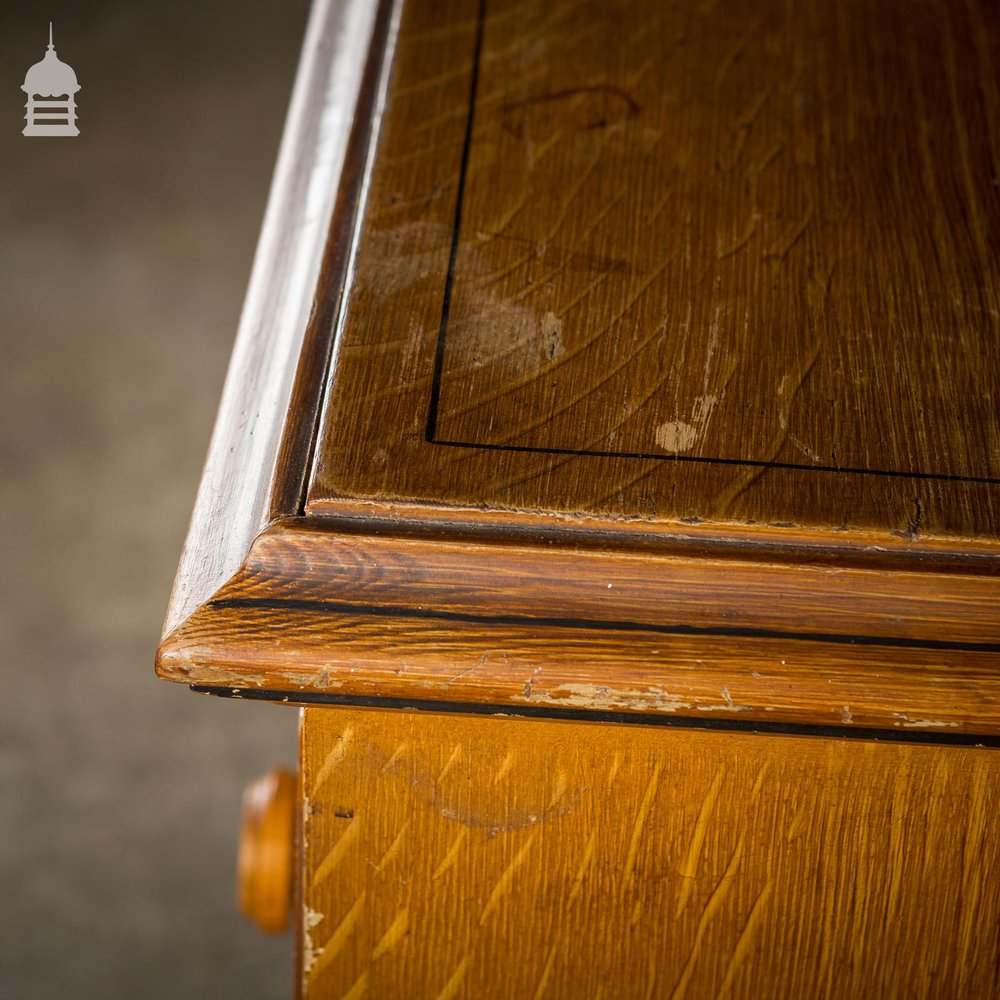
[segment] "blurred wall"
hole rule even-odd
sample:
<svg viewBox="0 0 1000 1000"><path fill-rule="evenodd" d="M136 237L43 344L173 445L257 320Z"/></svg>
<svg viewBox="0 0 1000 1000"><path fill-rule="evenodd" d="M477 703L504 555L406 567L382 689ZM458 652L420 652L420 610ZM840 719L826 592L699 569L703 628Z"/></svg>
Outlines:
<svg viewBox="0 0 1000 1000"><path fill-rule="evenodd" d="M295 762L295 711L205 698L154 679L152 660L238 318L307 15L306 0L154 3L8 1L0 7L0 561L0 892L0 994L12 997L280 997L291 992L291 940L265 940L235 914L233 880L240 793L245 782L273 764ZM79 138L23 138L24 71L43 56L51 17L59 56L78 72Z"/></svg>

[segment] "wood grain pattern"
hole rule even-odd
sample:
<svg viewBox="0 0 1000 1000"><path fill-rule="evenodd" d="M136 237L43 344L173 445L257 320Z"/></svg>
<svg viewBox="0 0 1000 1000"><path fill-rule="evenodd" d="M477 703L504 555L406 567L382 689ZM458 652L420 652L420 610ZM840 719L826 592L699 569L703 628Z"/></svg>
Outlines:
<svg viewBox="0 0 1000 1000"><path fill-rule="evenodd" d="M1000 750L1000 22L982 0L705 2L561 0L388 0L380 5L317 6L294 115L300 163L287 145L210 458L156 665L161 676L241 697L420 705L433 713L309 707L303 717L296 921L300 989L307 998L781 997L993 998L1000 994ZM313 150L334 118L353 139L339 187L316 197ZM351 11L368 82L346 86L341 15ZM336 198L321 271L316 248Z"/></svg>
<svg viewBox="0 0 1000 1000"><path fill-rule="evenodd" d="M453 516L489 518L495 509L589 515L625 524L690 520L747 524L780 536L781 527L995 540L1000 533L1000 148L997 125L1000 22L981 0L926 0L906 4L756 1L732 10L711 3L483 2L411 0L405 5L388 104L341 342L336 353L308 501L310 513L448 507Z"/></svg>
<svg viewBox="0 0 1000 1000"><path fill-rule="evenodd" d="M311 432L308 404L301 389L300 352L310 345L306 333L336 195L347 196L351 184L343 169L347 143L374 21L374 6L366 0L316 0L313 6L243 311L217 419L165 622L165 632L180 622L238 568L256 534L275 517L297 511L309 440L291 468L288 452L296 450L296 427L304 420Z"/></svg>
<svg viewBox="0 0 1000 1000"><path fill-rule="evenodd" d="M408 1L382 7L369 76L380 75L385 115L354 124L355 166L367 163L363 192L342 190L287 426L308 428L325 344L334 344L307 506L250 541L239 523L244 564L185 602L158 651L161 675L217 689L574 710L995 736L1000 730L1000 539L996 530L998 218L994 166L997 26L976 1L840 7L761 0L724 15L710 5L631 3L622 11L583 0L560 5ZM298 432L273 473L284 497L298 492L307 447ZM606 444L616 455L562 454L573 439ZM220 492L214 466L206 490Z"/></svg>
<svg viewBox="0 0 1000 1000"><path fill-rule="evenodd" d="M301 921L303 995L308 998L609 998L793 997L992 998L1000 991L1000 845L996 796L1000 767L997 751L847 743L793 738L656 731L636 727L313 709L305 714L302 749L305 864Z"/></svg>
<svg viewBox="0 0 1000 1000"><path fill-rule="evenodd" d="M582 709L730 721L1000 735L1000 608L996 575L927 570L920 562L888 570L844 562L758 561L746 553L727 559L608 547L606 539L569 547L508 538L375 533L373 524L333 526L306 519L276 524L257 540L242 571L159 647L158 671L170 679L240 692L278 691L282 697L317 694L476 704L532 710Z"/></svg>

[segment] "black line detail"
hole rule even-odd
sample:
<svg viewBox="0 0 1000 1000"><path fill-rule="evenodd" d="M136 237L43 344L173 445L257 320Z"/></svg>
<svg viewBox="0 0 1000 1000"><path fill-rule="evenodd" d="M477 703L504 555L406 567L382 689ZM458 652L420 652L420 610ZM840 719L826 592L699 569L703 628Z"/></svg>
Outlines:
<svg viewBox="0 0 1000 1000"><path fill-rule="evenodd" d="M446 333L450 314L451 295L461 228L464 193L475 115L475 108L478 86L486 0L479 0L470 86L469 106L461 158L451 245L442 303L441 317L436 348L435 362L425 435L427 443L434 443L445 354Z"/></svg>
<svg viewBox="0 0 1000 1000"><path fill-rule="evenodd" d="M923 479L996 485L1000 483L998 478L851 467L811 465L796 463L641 452L620 452L591 449L575 449L551 447L509 445L435 440L429 443L441 446L485 450L562 455L650 460L668 460L682 462L705 463L774 469L803 470L813 472L857 474L914 479Z"/></svg>
<svg viewBox="0 0 1000 1000"><path fill-rule="evenodd" d="M509 614L486 614L396 605L366 604L320 600L256 598L228 598L210 601L208 607L214 610L259 608L263 610L298 611L348 615L473 623L479 624L572 629L607 632L646 633L686 636L709 636L803 641L829 644L993 653L1000 653L1000 643L980 643L956 640L940 640L858 634L790 631L751 627L701 626L679 623L669 625L622 620L607 620Z"/></svg>
<svg viewBox="0 0 1000 1000"><path fill-rule="evenodd" d="M639 452L618 452L598 450L449 441L437 440L436 435L445 357L445 347L458 247L460 242L465 185L474 123L486 8L486 0L479 0L469 99L469 107L461 158L449 261L446 276L425 433L426 443L434 445L506 452L563 455L577 457L598 457L700 463L756 468L903 478L908 479L1000 485L1000 478L852 467L822 466L798 463Z"/></svg>
<svg viewBox="0 0 1000 1000"><path fill-rule="evenodd" d="M872 728L846 726L657 715L582 709L565 709L526 705L483 704L339 694L327 692L266 690L251 688L216 687L204 685L189 685L192 692L226 698L296 704L421 711L470 715L498 716L650 726L668 728L814 737L866 741L983 747L1000 747L1000 737L965 733Z"/></svg>
<svg viewBox="0 0 1000 1000"><path fill-rule="evenodd" d="M660 534L633 520L624 528L613 522L596 525L569 525L540 521L526 525L501 521L460 521L452 518L448 507L440 507L435 516L411 521L398 521L387 515L347 512L309 514L308 523L314 528L343 534L392 535L403 538L431 537L437 539L444 535L460 543L478 540L491 544L522 541L529 536L534 543L572 544L588 547L595 543L602 549L621 544L635 552L653 547L666 554L693 551L700 556L747 557L770 559L788 554L798 561L807 560L824 564L860 566L875 562L884 570L908 569L915 565L946 573L954 571L984 575L996 575L996 556L984 551L948 551L911 546L890 548L885 546L854 548L822 543L780 539L772 535L765 538L744 538L729 536L697 536L698 525L707 524L696 519L679 524L687 530L680 533ZM790 526L762 523L762 527L769 528Z"/></svg>

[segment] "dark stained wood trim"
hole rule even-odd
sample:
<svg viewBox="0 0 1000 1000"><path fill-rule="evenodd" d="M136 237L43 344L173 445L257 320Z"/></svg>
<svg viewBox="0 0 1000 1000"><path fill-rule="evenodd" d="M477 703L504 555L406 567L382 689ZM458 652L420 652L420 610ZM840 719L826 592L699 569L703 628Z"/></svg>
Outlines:
<svg viewBox="0 0 1000 1000"><path fill-rule="evenodd" d="M309 22L257 252L214 432L164 625L165 633L182 621L240 567L253 539L279 510L289 514L287 480L293 479L294 450L281 442L289 406L335 196L340 188L341 172L376 13L370 0L316 0Z"/></svg>
<svg viewBox="0 0 1000 1000"><path fill-rule="evenodd" d="M323 388L327 379L336 327L343 302L346 275L355 249L357 222L366 195L365 178L370 169L384 105L394 37L398 28L399 4L388 0L380 0L369 53L363 75L334 204L333 215L311 313L302 348L277 462L276 481L269 515L274 518L302 512L307 474L316 438Z"/></svg>
<svg viewBox="0 0 1000 1000"><path fill-rule="evenodd" d="M795 736L815 738L983 748L1000 747L1000 737L930 729L875 729L852 726L835 726L714 719L673 716L566 709L532 706L497 705L377 698L318 692L219 688L191 684L190 689L194 693L229 699L280 703L303 708L319 706L387 711L428 712L437 714L493 716L529 720L535 719L602 724L656 726L721 732Z"/></svg>

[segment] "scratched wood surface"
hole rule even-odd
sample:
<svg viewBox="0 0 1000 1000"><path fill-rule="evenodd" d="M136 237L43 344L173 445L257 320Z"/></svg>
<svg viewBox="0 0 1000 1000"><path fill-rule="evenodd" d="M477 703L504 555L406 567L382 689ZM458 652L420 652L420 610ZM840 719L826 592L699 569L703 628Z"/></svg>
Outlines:
<svg viewBox="0 0 1000 1000"><path fill-rule="evenodd" d="M632 3L387 0L380 7L349 156L286 426L281 495L286 499L229 577L186 597L185 616L172 615L156 661L163 677L229 691L487 704L874 729L920 728L960 737L1000 734L1000 230L999 17L980 0L749 2L730 12L710 3ZM220 541L206 529L196 549L210 554ZM240 413L261 403L248 383ZM305 441L321 408L314 453Z"/></svg>
<svg viewBox="0 0 1000 1000"><path fill-rule="evenodd" d="M993 998L1000 992L1000 833L996 800L1000 763L996 751L702 733L603 725L309 709L302 729L304 879L298 929L303 995L315 998L622 998L788 997Z"/></svg>
<svg viewBox="0 0 1000 1000"><path fill-rule="evenodd" d="M677 716L716 721L924 731L948 737L1000 736L1000 603L996 578L971 564L928 573L923 559L877 571L814 552L811 561L787 564L758 559L744 546L716 555L609 546L607 536L556 547L549 540L445 535L439 531L401 534L390 525L321 522L308 518L277 523L257 539L240 573L159 646L158 671L172 680L288 699L325 695L493 705L528 711L569 709Z"/></svg>
<svg viewBox="0 0 1000 1000"><path fill-rule="evenodd" d="M308 498L310 513L420 507L546 511L662 522L690 519L890 534L998 538L1000 520L1000 17L985 0L913 0L904 3L759 0L742 4L515 0L406 0L347 312L335 357Z"/></svg>

